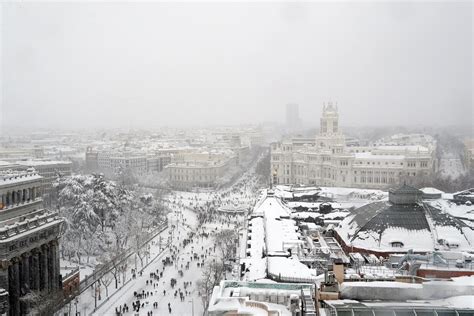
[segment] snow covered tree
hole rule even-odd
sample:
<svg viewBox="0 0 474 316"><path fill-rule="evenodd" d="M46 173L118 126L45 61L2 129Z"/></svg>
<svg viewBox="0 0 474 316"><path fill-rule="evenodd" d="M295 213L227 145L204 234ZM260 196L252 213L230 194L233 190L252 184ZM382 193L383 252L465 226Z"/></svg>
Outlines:
<svg viewBox="0 0 474 316"><path fill-rule="evenodd" d="M91 190L92 188L92 194L90 202L93 208L94 212L98 217L102 232L107 224L114 221L118 216L117 210L115 206L116 198L116 190L115 185L112 181L107 181L102 174L94 174L92 177Z"/></svg>
<svg viewBox="0 0 474 316"><path fill-rule="evenodd" d="M101 173L92 175L76 175L69 178L59 178L55 186L59 189L59 197L61 209L61 214L66 220L66 228L61 249L62 258L66 257L70 260L75 256L80 263L82 256L86 255L88 263L90 258L104 252L110 252L116 255L122 253L131 248L136 250L142 264L147 251L142 246L149 236L151 229L163 220L166 210L161 200L156 199L153 194L146 192L141 192L135 187L128 187L122 184L117 185L113 181L107 180ZM106 257L102 256L102 261Z"/></svg>
<svg viewBox="0 0 474 316"><path fill-rule="evenodd" d="M235 256L238 240L238 231L230 229L226 229L219 232L214 236L216 246L218 250L222 265L225 266L226 262L236 257Z"/></svg>

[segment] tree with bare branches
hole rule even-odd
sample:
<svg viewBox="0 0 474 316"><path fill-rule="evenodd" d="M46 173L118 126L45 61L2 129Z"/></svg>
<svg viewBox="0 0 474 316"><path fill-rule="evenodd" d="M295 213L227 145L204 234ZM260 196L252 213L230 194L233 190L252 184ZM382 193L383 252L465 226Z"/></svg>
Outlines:
<svg viewBox="0 0 474 316"><path fill-rule="evenodd" d="M112 274L110 273L105 273L99 280L100 283L105 286L104 287L106 292L106 297L108 297L108 287L112 282L112 281L114 278Z"/></svg>
<svg viewBox="0 0 474 316"><path fill-rule="evenodd" d="M197 287L201 297L203 306L203 315L205 315L209 306L209 301L211 297L214 287L219 285L224 273L224 265L220 262L212 262L207 264L202 272L202 277L197 283Z"/></svg>

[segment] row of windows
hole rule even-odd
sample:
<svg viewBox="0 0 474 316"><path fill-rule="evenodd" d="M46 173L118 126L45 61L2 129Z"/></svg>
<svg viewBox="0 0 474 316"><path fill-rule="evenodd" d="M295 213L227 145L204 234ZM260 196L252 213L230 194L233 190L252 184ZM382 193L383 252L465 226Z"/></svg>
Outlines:
<svg viewBox="0 0 474 316"><path fill-rule="evenodd" d="M367 161L366 162L362 161L357 162L356 160L355 164L362 165L381 165L381 162ZM428 166L428 161L420 161L418 165L422 168L427 168ZM415 168L416 166L416 162L407 162L407 167L411 168ZM339 163L340 166L348 166L349 164L347 160L341 160ZM315 157L311 156L307 159L310 161L319 161L318 157ZM323 162L329 161L332 159L329 157L322 157ZM394 165L397 163L393 162L390 163L388 162L383 163L387 166L390 164L390 165ZM273 161L278 161L280 157L277 156L273 157ZM399 166L403 166L405 164L402 162L400 162Z"/></svg>
<svg viewBox="0 0 474 316"><path fill-rule="evenodd" d="M182 181L203 181L215 180L216 177L214 176L202 176L196 177L182 176L176 175L178 176L170 176L171 180Z"/></svg>
<svg viewBox="0 0 474 316"><path fill-rule="evenodd" d="M179 169L171 168L170 171L171 173L176 174L197 174L210 173L214 174L216 173L216 169L183 169L177 168Z"/></svg>

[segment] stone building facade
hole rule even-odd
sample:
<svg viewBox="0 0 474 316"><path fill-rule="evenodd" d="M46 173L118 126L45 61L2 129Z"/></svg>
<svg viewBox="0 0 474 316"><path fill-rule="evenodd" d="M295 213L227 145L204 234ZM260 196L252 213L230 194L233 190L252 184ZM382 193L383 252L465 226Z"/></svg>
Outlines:
<svg viewBox="0 0 474 316"><path fill-rule="evenodd" d="M165 168L168 173L168 181L172 187L180 189L187 189L195 187L208 188L216 186L218 180L225 175L229 168L238 164L238 156L234 154L214 153L190 153L185 155L181 155Z"/></svg>
<svg viewBox="0 0 474 316"><path fill-rule="evenodd" d="M126 152L118 151L99 151L95 150L91 147L88 147L86 153L85 159L87 171L96 172L98 171L114 175L119 172L125 170L129 170L138 176L143 176L147 174L161 172L167 164L171 163L171 155L168 151L149 152L151 153L127 151Z"/></svg>
<svg viewBox="0 0 474 316"><path fill-rule="evenodd" d="M42 177L35 173L25 172L13 174L0 173L0 287L8 291L9 315L23 315L29 312L29 304L21 298L32 291L46 293L51 293L62 290L60 270L58 241L63 221L57 213L43 208L41 191Z"/></svg>
<svg viewBox="0 0 474 316"><path fill-rule="evenodd" d="M43 201L45 205L51 205L54 193L53 184L57 179L58 175L66 177L71 176L72 172L72 162L70 161L35 160L19 160L15 162L0 161L0 171L7 172L20 172L33 171L38 173L41 177L42 184L40 189L43 196Z"/></svg>
<svg viewBox="0 0 474 316"><path fill-rule="evenodd" d="M337 105L331 103L324 105L320 125L320 133L313 139L295 139L285 140L271 144L271 172L273 184L297 184L382 189L399 185L404 182L409 183L418 177L428 176L435 172L437 167L435 148L435 143L421 145L417 144L407 145L379 144L375 146L346 146L345 138L340 129Z"/></svg>
<svg viewBox="0 0 474 316"><path fill-rule="evenodd" d="M105 151L103 152L99 152L98 157L98 164L99 170L106 172L106 171L117 172L121 170L128 170L132 171L135 175L140 176L145 175L147 171L147 159L146 155L142 153L126 152L109 152Z"/></svg>
<svg viewBox="0 0 474 316"><path fill-rule="evenodd" d="M63 177L67 177L71 176L72 172L72 162L70 161L39 160L26 160L24 161L17 161L16 163L24 168L22 169L25 170L29 168L33 168L42 178L42 187L43 199L46 205L51 205L53 190L53 184L57 179L58 175L61 175ZM16 170L22 170L20 169L13 169Z"/></svg>

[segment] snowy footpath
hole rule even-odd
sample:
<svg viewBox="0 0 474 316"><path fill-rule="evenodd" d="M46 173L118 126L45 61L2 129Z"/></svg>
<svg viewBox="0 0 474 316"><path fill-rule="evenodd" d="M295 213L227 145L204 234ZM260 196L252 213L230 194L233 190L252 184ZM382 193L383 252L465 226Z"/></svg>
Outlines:
<svg viewBox="0 0 474 316"><path fill-rule="evenodd" d="M170 228L170 233L172 239L171 246L155 260L143 269L142 273L138 275L116 293L104 304L90 315L119 315L119 309L122 315L183 315L202 314L203 310L201 298L196 285L202 274L203 265L217 258L213 240L212 233L217 232L220 227L215 223L206 224L198 227L195 214L187 208L181 208L174 211L174 218L170 223L170 227L174 225L175 229ZM186 246L181 247L183 240L187 239L189 232L209 232L209 237L194 236ZM173 253L176 257L171 264L163 264L166 257L172 258ZM138 311L132 307L139 300L140 307ZM171 280L176 279L176 284L172 287ZM232 228L226 225L222 228ZM141 293L141 297L136 296Z"/></svg>
<svg viewBox="0 0 474 316"><path fill-rule="evenodd" d="M92 286L85 291L69 304L62 308L60 312L67 312L71 315L75 315L77 310L77 315L89 315L93 312L96 305L99 307L108 303L116 299L116 295L120 296L121 291L134 283L132 269L134 269L136 264L140 270L140 261L132 255L128 260L127 264L129 268L127 270L124 274L120 273L118 288L116 289L114 280L112 280L106 291L104 285L96 287ZM158 260L162 256L166 254L167 248L163 249L166 241L170 233L169 229L166 229L150 241L150 253L148 257L143 259L144 266L152 261L153 259ZM163 244L160 250L160 240Z"/></svg>
<svg viewBox="0 0 474 316"><path fill-rule="evenodd" d="M243 220L240 216L236 218L215 213L206 220L204 224L199 225L196 209L202 205L211 204L217 207L238 202L252 205L258 192L256 180L250 170L230 188L205 194L176 192L170 196L169 205L172 210L168 217L168 228L149 242L150 254L143 262L143 268L137 259L132 255L129 260L125 280L120 283L116 290L114 281L109 285L106 292L103 285L98 288L92 287L83 292L78 298L63 309L73 315L77 310L77 315L131 315L135 316L168 315L198 315L203 313L202 297L198 291L197 284L202 276L202 271L212 260L219 260L213 236L222 229L233 229L241 225ZM162 249L157 245L169 243L169 247ZM96 294L100 292L100 300ZM137 271L132 271L137 265ZM172 280L177 281L173 285Z"/></svg>

